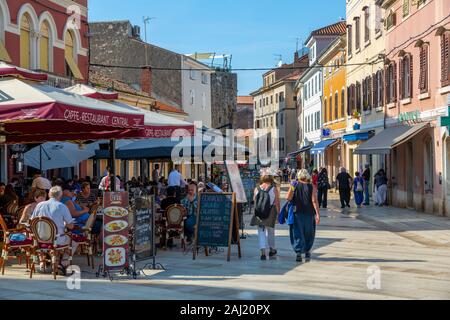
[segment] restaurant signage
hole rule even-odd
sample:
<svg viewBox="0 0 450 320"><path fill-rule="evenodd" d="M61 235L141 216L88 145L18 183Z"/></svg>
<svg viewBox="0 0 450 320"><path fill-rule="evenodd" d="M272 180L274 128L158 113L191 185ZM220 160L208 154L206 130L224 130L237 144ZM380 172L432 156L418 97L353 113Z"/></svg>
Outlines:
<svg viewBox="0 0 450 320"><path fill-rule="evenodd" d="M239 229L238 214L236 206L236 193L200 193L198 201L197 226L195 234L195 248L201 247L205 247L205 253L208 254L208 247L228 247L227 261L231 260L231 253L232 239L235 239L238 249L239 258L241 258L241 251L239 233ZM193 249L193 259L195 260L197 251Z"/></svg>
<svg viewBox="0 0 450 320"><path fill-rule="evenodd" d="M405 122L416 122L420 121L420 113L417 109L416 111L406 112L400 113L398 120L400 123Z"/></svg>
<svg viewBox="0 0 450 320"><path fill-rule="evenodd" d="M248 200L246 194L243 183L242 184L241 174L238 165L233 161L225 161L227 173L232 189L232 190L236 195L236 202L239 203L247 203Z"/></svg>
<svg viewBox="0 0 450 320"><path fill-rule="evenodd" d="M129 214L128 207L129 199L128 192L105 192L103 202L103 213L104 217L103 228L103 270L107 272L115 270L123 270L129 268Z"/></svg>

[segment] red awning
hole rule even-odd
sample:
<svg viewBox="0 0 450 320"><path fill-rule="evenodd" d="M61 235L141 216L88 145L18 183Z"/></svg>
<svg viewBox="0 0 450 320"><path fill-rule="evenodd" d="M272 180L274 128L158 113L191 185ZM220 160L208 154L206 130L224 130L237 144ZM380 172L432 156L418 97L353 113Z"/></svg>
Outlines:
<svg viewBox="0 0 450 320"><path fill-rule="evenodd" d="M130 132L143 128L144 122L144 114L136 110L124 108L119 106L67 92L63 90L52 87L36 84L29 84L17 79L0 79L0 114L1 134L6 136L7 143L17 143L18 139L22 143L48 141L81 140L87 140L99 138L104 139L114 138L123 131ZM45 140L39 140L38 136L50 138Z"/></svg>
<svg viewBox="0 0 450 320"><path fill-rule="evenodd" d="M46 81L48 78L47 74L34 72L32 71L21 68L7 64L3 62L0 62L0 76L14 76L29 80L42 81Z"/></svg>

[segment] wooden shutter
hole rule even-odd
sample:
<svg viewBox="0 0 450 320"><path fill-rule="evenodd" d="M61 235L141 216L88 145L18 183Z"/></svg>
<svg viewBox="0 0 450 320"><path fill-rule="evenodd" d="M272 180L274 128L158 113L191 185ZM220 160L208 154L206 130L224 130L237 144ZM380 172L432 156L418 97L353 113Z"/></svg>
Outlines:
<svg viewBox="0 0 450 320"><path fill-rule="evenodd" d="M450 34L446 32L441 37L441 75L442 87L450 85L450 81L449 70L450 66L449 61Z"/></svg>
<svg viewBox="0 0 450 320"><path fill-rule="evenodd" d="M419 60L419 66L420 70L419 75L419 85L418 87L420 91L420 93L424 93L425 85L425 59L425 50L426 45L422 45L420 48Z"/></svg>
<svg viewBox="0 0 450 320"><path fill-rule="evenodd" d="M363 79L362 84L363 99L362 105L363 103L363 110L366 111L367 109L367 78L365 79Z"/></svg>
<svg viewBox="0 0 450 320"><path fill-rule="evenodd" d="M384 79L385 74L384 70L380 70L380 76L379 74L380 80L380 99L379 104L380 106L384 106L385 102L385 77Z"/></svg>
<svg viewBox="0 0 450 320"><path fill-rule="evenodd" d="M378 105L378 80L379 72L378 70L376 74L375 72L372 76L372 108L376 108Z"/></svg>
<svg viewBox="0 0 450 320"><path fill-rule="evenodd" d="M393 72L392 81L393 99L393 102L397 102L397 66L396 62L393 62L392 66L393 68L392 74Z"/></svg>
<svg viewBox="0 0 450 320"><path fill-rule="evenodd" d="M349 87L351 86L347 87L347 115L350 116L351 114L351 87Z"/></svg>
<svg viewBox="0 0 450 320"><path fill-rule="evenodd" d="M371 76L368 76L367 81L367 109L370 110L372 109L372 80Z"/></svg>
<svg viewBox="0 0 450 320"><path fill-rule="evenodd" d="M399 97L401 101L404 97L404 72L405 74L404 65L404 61L406 61L402 58L400 58L399 61Z"/></svg>
<svg viewBox="0 0 450 320"><path fill-rule="evenodd" d="M390 103L389 88L390 88L389 71L389 66L385 66L384 80L385 98L385 102L386 104Z"/></svg>
<svg viewBox="0 0 450 320"><path fill-rule="evenodd" d="M411 53L409 56L409 66L410 70L409 79L409 97L412 98L413 96L413 78L414 80L413 73L413 57Z"/></svg>

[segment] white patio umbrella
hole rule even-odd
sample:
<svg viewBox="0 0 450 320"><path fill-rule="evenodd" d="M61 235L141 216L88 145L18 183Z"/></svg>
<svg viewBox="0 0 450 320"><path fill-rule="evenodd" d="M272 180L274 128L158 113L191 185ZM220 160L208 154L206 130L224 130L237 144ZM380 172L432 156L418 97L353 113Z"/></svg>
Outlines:
<svg viewBox="0 0 450 320"><path fill-rule="evenodd" d="M24 159L25 165L33 167L42 170L47 170L72 167L76 166L81 162L95 156L95 149L89 146L82 148L77 144L66 142L47 142L30 150L24 154Z"/></svg>

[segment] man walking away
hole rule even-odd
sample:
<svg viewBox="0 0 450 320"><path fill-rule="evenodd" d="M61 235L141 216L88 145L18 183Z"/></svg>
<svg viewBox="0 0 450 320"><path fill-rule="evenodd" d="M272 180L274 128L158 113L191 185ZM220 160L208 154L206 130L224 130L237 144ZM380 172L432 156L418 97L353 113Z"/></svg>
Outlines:
<svg viewBox="0 0 450 320"><path fill-rule="evenodd" d="M341 209L348 207L350 208L350 202L351 194L352 182L353 182L351 177L347 172L345 168L341 168L341 172L338 175L336 179L337 181L337 189L339 190L340 196L341 205Z"/></svg>
<svg viewBox="0 0 450 320"><path fill-rule="evenodd" d="M326 168L323 168L320 173L318 177L318 196L319 208L322 207L326 210L327 206L328 191L330 188L328 173Z"/></svg>
<svg viewBox="0 0 450 320"><path fill-rule="evenodd" d="M364 188L364 204L365 206L369 206L370 204L370 197L369 190L371 175L370 165L366 163L365 170L362 175L362 179L363 178L365 183Z"/></svg>

